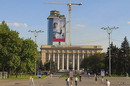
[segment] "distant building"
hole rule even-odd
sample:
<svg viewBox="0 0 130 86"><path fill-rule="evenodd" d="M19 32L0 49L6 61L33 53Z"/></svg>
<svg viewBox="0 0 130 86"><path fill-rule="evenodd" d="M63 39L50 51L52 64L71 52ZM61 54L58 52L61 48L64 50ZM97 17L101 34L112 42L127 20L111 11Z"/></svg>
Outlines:
<svg viewBox="0 0 130 86"><path fill-rule="evenodd" d="M53 45L42 45L41 48L41 55L42 63L45 64L45 63L50 61L50 60L55 62L56 66L57 66L57 70L62 71L68 71L70 69L76 70L80 70L81 69L80 67L81 61L86 57L84 56L89 56L94 54L97 53L101 53L102 49L102 47L100 46L57 46L57 47Z"/></svg>
<svg viewBox="0 0 130 86"><path fill-rule="evenodd" d="M50 12L50 14L47 19L48 19L48 45L54 45L54 43L58 43L56 44L61 45L61 41L63 43L65 43L66 39L65 41L66 37L66 19L64 15L60 15L60 12L55 10L54 10Z"/></svg>

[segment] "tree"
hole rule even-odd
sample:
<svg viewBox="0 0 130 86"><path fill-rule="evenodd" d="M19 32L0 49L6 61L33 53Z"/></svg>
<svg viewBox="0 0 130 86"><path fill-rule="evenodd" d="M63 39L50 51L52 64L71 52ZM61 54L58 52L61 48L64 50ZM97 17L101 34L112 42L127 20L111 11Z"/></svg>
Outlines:
<svg viewBox="0 0 130 86"><path fill-rule="evenodd" d="M120 71L117 70L119 61L119 57L118 56L119 52L119 48L117 48L115 44L114 46L112 42L110 46L111 48L111 64L112 74L116 74ZM107 62L109 61L107 58ZM108 50L108 53L107 54L110 52ZM107 64L108 67L108 63ZM108 56L109 55L107 55L107 56Z"/></svg>
<svg viewBox="0 0 130 86"><path fill-rule="evenodd" d="M99 54L101 53L96 53L98 54L95 54L85 58L82 62L81 64L81 68L84 68L86 71L88 69L94 71L92 72L98 73L100 70L105 68L104 60L105 58L105 54L103 53Z"/></svg>
<svg viewBox="0 0 130 86"><path fill-rule="evenodd" d="M111 66L112 72L112 74L116 74L120 71L117 70L119 65L118 62L119 64L119 58L118 53L119 55L119 49L115 46L113 46L112 50L110 51L112 51L111 55L111 59L112 63L111 61L112 65L111 63L112 68Z"/></svg>
<svg viewBox="0 0 130 86"><path fill-rule="evenodd" d="M117 67L118 69L118 62L119 58L118 60L119 49L114 45L113 44L113 43L110 44L111 54L111 68L112 74L116 74L118 72ZM105 59L105 70L107 70L108 72L109 68L109 48L108 48Z"/></svg>
<svg viewBox="0 0 130 86"><path fill-rule="evenodd" d="M121 47L119 53L119 63L118 67L120 68L118 68L120 72L120 74L125 74L129 72L130 60L130 50L129 43L126 37L125 36L123 43L122 41Z"/></svg>
<svg viewBox="0 0 130 86"><path fill-rule="evenodd" d="M19 71L26 72L34 72L35 70L35 64L38 58L38 55L37 46L34 42L34 41L30 39L25 39L27 40L23 40L22 47L20 54L20 60L21 58L20 66L19 70L20 69Z"/></svg>
<svg viewBox="0 0 130 86"><path fill-rule="evenodd" d="M21 40L18 35L19 35L19 33L15 31L10 30L10 29L4 21L3 21L1 25L0 23L0 55L1 53L0 59L1 67L2 71L8 71L9 75L11 73L9 72L14 72L17 67L18 67L20 63L20 59L19 54L18 56L20 49L21 51Z"/></svg>
<svg viewBox="0 0 130 86"><path fill-rule="evenodd" d="M50 69L50 72L54 72L58 70L56 70L56 66L55 62L51 61L50 61L44 64L44 66L45 70L49 71Z"/></svg>
<svg viewBox="0 0 130 86"><path fill-rule="evenodd" d="M10 29L4 21L3 21L1 25L0 23L0 70L5 71L9 72L8 73L8 74L15 73L16 75L16 77L19 72L33 72L35 68L34 69L35 65L34 67L36 60L37 62L38 55L37 46L34 42L33 40L29 39L25 39L25 40L19 37L19 33Z"/></svg>

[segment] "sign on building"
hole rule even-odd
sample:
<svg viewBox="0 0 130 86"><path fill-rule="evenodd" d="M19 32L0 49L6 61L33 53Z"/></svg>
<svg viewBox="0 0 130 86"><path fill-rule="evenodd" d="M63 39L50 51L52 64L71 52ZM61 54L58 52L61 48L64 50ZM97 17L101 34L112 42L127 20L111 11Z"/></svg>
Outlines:
<svg viewBox="0 0 130 86"><path fill-rule="evenodd" d="M66 24L65 21L66 23L65 18L62 18L58 17L60 18L56 17L58 18L53 18L53 42L65 42L65 37L66 33L65 35L66 31L66 26L65 28Z"/></svg>

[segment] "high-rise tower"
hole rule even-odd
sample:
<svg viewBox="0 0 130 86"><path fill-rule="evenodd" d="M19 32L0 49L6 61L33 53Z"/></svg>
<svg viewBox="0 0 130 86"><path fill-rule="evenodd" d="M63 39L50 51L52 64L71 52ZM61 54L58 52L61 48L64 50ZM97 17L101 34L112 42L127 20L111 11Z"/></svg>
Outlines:
<svg viewBox="0 0 130 86"><path fill-rule="evenodd" d="M47 19L48 19L48 45L54 45L54 43L57 43L59 45L62 43L60 42L65 42L66 40L66 19L64 15L60 15L60 12L55 10L51 11L50 10L50 14Z"/></svg>

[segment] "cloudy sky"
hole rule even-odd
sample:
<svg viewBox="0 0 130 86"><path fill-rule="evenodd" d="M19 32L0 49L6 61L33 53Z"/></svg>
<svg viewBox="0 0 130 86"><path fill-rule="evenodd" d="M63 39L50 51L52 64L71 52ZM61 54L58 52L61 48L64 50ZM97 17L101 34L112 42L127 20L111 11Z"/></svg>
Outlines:
<svg viewBox="0 0 130 86"><path fill-rule="evenodd" d="M101 29L103 27L107 27L107 26L111 27L115 26L120 28L116 30L113 30L112 35L112 39L113 43L119 47L125 36L127 36L128 40L130 40L130 4L129 6L130 0L72 0L72 2L77 3L81 3L84 5L80 6L73 6L72 9L72 15L71 19L72 23L71 34L71 44L74 45L101 45L103 48L105 52L108 46L108 36L107 32ZM9 26L12 30L15 30L20 33L20 37L25 38L30 38L34 40L34 38L33 34L28 32L30 30L43 30L44 32L45 33L40 33L37 39L38 46L42 45L46 45L47 43L47 18L50 13L51 10L56 10L60 11L60 14L65 15L67 18L68 14L67 6L65 5L45 4L45 2L56 2L67 3L70 1L68 0L0 0L0 22L4 20L6 21Z"/></svg>

